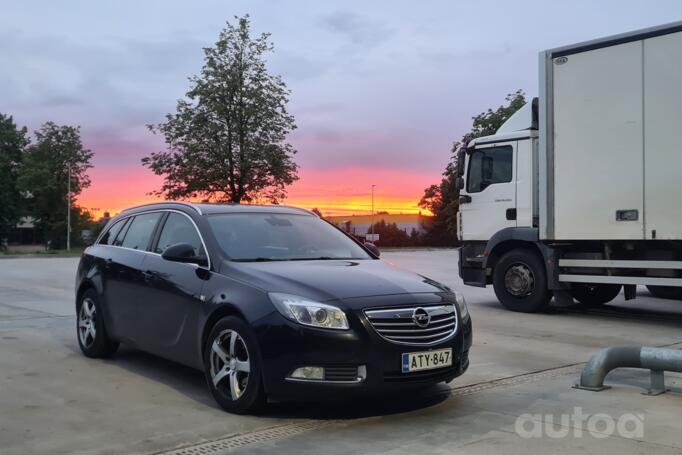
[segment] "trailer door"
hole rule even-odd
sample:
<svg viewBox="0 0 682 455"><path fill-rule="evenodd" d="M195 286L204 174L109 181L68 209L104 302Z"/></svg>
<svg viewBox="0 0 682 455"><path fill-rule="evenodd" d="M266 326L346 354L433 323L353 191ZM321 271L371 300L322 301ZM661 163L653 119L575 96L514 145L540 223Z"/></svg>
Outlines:
<svg viewBox="0 0 682 455"><path fill-rule="evenodd" d="M645 238L650 239L682 239L682 203L678 200L682 194L682 99L682 34L680 32L644 40L644 47L645 173Z"/></svg>
<svg viewBox="0 0 682 455"><path fill-rule="evenodd" d="M643 239L643 113L642 42L638 41L591 50L554 58L552 62L553 82L553 134L554 166L553 170L554 200L554 239L570 240Z"/></svg>

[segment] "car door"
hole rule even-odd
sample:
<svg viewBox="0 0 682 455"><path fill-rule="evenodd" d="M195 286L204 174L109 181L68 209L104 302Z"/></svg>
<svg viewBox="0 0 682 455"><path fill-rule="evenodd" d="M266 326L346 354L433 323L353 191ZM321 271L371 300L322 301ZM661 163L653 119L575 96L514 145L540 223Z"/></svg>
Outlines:
<svg viewBox="0 0 682 455"><path fill-rule="evenodd" d="M110 262L110 278L112 291L108 297L113 322L119 337L135 344L139 344L141 328L139 323L138 306L141 294L146 284L141 267L150 247L155 229L163 214L157 211L135 215L127 224L124 231L115 240L112 255Z"/></svg>
<svg viewBox="0 0 682 455"><path fill-rule="evenodd" d="M186 243L193 246L197 257L206 257L205 246L196 225L188 215L181 212L169 211L165 219L155 242L153 253L144 258L143 267L146 285L139 307L139 317L144 329L141 335L141 344L148 350L162 356L185 363L195 362L197 337L196 328L202 300L201 292L205 282L210 276L210 267L201 267L195 264L170 261L163 258L161 254L167 247L180 243Z"/></svg>
<svg viewBox="0 0 682 455"><path fill-rule="evenodd" d="M508 227L516 227L516 207L515 156L516 142L479 146L467 156L466 187L460 192L460 213L462 240L474 240L487 241L497 232Z"/></svg>

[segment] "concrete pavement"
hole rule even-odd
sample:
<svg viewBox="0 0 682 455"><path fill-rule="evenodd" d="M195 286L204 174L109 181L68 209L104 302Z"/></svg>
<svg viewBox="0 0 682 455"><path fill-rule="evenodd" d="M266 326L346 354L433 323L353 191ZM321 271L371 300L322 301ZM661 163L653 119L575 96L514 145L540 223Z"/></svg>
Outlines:
<svg viewBox="0 0 682 455"><path fill-rule="evenodd" d="M447 284L467 296L474 324L474 345L469 372L448 386L438 386L419 395L381 397L364 403L282 403L271 405L262 416L227 415L214 405L201 373L128 348L106 361L87 359L79 353L75 335L73 284L77 258L25 258L0 260L0 454L51 453L155 453L208 442L206 454L230 451L254 453L277 449L283 453L546 453L679 453L682 449L682 427L677 418L682 401L680 376L667 374L667 382L674 392L656 398L639 394L648 382L646 371L620 370L606 379L615 388L598 394L572 389L582 362L601 347L626 344L667 345L682 348L682 302L653 299L643 289L637 301L625 302L622 295L603 309L586 311L577 306L554 308L547 313L530 315L512 313L500 308L491 289L462 287L457 276L455 250L385 252L384 259ZM577 406L586 414L605 413L615 419L625 414L644 414L644 435L633 439L614 435L602 439L586 432L578 438L574 432L588 424L569 421L570 435L558 438L547 436L524 438L514 429L518 417L529 413L536 420L560 422L562 415L572 416Z"/></svg>

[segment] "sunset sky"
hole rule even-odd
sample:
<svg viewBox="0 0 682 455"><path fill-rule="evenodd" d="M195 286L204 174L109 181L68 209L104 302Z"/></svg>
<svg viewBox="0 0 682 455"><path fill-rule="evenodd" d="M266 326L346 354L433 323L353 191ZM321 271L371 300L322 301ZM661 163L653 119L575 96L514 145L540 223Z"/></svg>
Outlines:
<svg viewBox="0 0 682 455"><path fill-rule="evenodd" d="M255 32L269 32L276 48L268 63L271 71L282 76L292 93L290 107L299 127L289 139L296 148L301 179L289 189L288 204L320 208L326 214L364 213L370 210L370 185L376 184L376 209L413 214L425 187L438 181L449 157L450 144L470 128L472 116L503 101L505 95L520 88L533 97L537 92L537 54L543 49L682 19L682 2L676 1L434 1L386 2L320 1L87 1L6 2L0 16L0 112L13 115L17 123L35 129L44 121L80 125L84 144L95 152L91 177L94 184L79 197L80 206L116 212L127 206L153 200L147 193L160 185L160 178L141 166L140 158L164 147L161 139L148 132L144 124L159 122L188 88L187 77L200 72L204 46L213 45L226 19L249 12Z"/></svg>

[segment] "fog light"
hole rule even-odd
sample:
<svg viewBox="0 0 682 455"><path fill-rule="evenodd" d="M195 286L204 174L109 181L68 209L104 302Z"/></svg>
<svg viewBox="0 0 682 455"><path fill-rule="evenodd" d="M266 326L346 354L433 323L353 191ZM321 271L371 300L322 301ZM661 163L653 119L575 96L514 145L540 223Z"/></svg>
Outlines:
<svg viewBox="0 0 682 455"><path fill-rule="evenodd" d="M297 368L291 375L290 377L296 379L319 380L324 380L324 367L319 367L307 366L305 367Z"/></svg>

